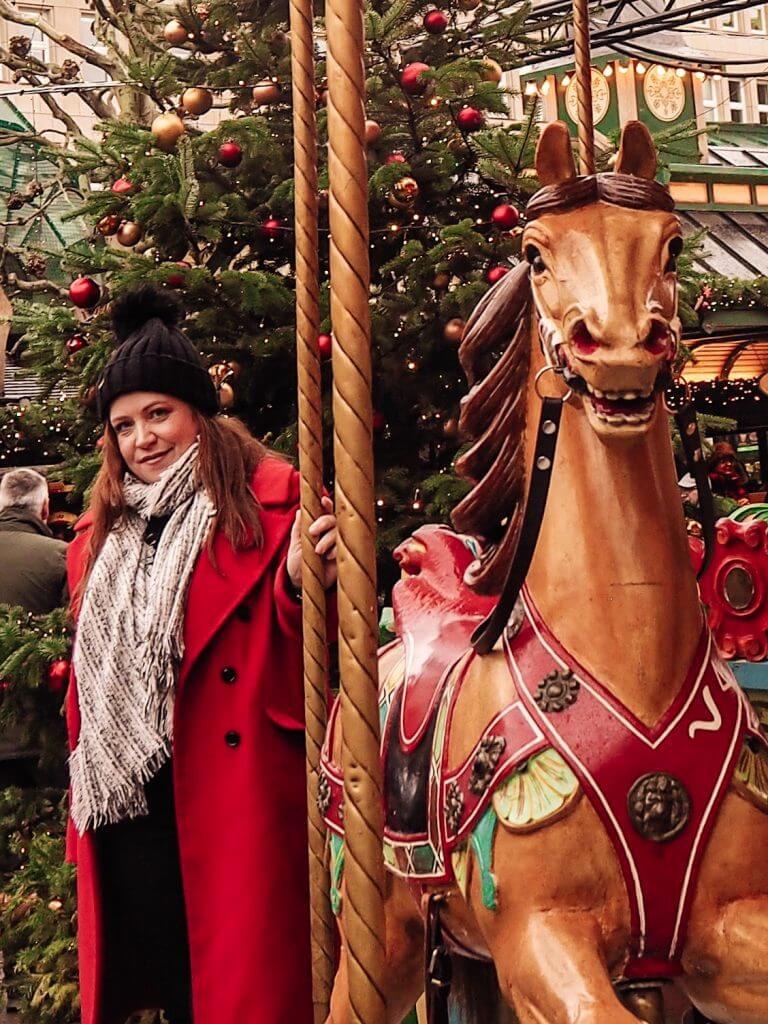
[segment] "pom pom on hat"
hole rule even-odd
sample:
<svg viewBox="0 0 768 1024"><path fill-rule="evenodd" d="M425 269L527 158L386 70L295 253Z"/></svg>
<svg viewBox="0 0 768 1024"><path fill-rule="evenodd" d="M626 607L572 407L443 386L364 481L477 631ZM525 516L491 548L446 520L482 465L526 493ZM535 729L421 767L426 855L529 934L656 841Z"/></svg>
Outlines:
<svg viewBox="0 0 768 1024"><path fill-rule="evenodd" d="M168 327L175 327L183 318L183 308L175 295L152 284L142 284L125 292L112 303L111 314L114 333L118 342L122 342L152 319L159 319Z"/></svg>

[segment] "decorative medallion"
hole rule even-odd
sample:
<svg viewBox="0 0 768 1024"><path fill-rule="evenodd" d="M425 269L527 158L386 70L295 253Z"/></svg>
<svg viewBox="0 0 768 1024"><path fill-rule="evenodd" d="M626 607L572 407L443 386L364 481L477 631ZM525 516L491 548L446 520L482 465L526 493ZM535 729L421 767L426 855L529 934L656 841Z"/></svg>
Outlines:
<svg viewBox="0 0 768 1024"><path fill-rule="evenodd" d="M667 122L675 121L680 117L685 108L686 96L684 80L677 76L674 69L657 64L651 67L645 74L643 82L643 93L650 112L658 119Z"/></svg>
<svg viewBox="0 0 768 1024"><path fill-rule="evenodd" d="M454 834L458 832L464 811L464 797L457 782L451 780L446 787L445 804L444 810L446 822L449 832Z"/></svg>
<svg viewBox="0 0 768 1024"><path fill-rule="evenodd" d="M600 70L595 67L591 68L592 86L593 120L595 125L601 122L607 114L610 104L610 87L608 81ZM573 122L578 123L578 108L577 77L574 73L566 89L565 101L568 114Z"/></svg>
<svg viewBox="0 0 768 1024"><path fill-rule="evenodd" d="M635 782L628 796L628 810L633 826L642 837L655 842L665 842L675 837L684 829L689 819L691 807L690 796L682 783L667 773L658 772L644 775Z"/></svg>
<svg viewBox="0 0 768 1024"><path fill-rule="evenodd" d="M330 807L332 796L330 783L325 773L321 771L318 778L317 795L317 805L321 815L325 817Z"/></svg>
<svg viewBox="0 0 768 1024"><path fill-rule="evenodd" d="M545 676L539 684L535 698L537 704L544 713L561 712L576 702L580 685L570 669L554 670Z"/></svg>
<svg viewBox="0 0 768 1024"><path fill-rule="evenodd" d="M551 747L533 756L525 765L521 766L494 790L493 806L503 827L515 833L531 831L560 818L576 806L582 792L578 780L560 754Z"/></svg>
<svg viewBox="0 0 768 1024"><path fill-rule="evenodd" d="M481 795L486 791L495 771L499 761L506 747L506 741L505 737L488 736L481 741L479 749L474 761L468 786L473 794Z"/></svg>

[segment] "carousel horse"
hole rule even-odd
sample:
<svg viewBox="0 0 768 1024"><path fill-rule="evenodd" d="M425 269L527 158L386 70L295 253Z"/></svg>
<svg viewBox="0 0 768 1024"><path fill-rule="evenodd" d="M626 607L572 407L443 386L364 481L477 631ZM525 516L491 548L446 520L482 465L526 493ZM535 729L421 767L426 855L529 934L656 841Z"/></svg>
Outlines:
<svg viewBox="0 0 768 1024"><path fill-rule="evenodd" d="M525 261L488 292L468 324L459 354L471 388L462 408L462 429L473 442L457 466L475 485L453 512L457 532L425 526L398 550L403 577L394 590L398 639L380 654L380 694L385 811L387 1020L400 1023L424 989L424 937L431 1020L444 1020L449 955L493 962L500 993L520 1024L663 1024L664 998L715 1024L767 1024L768 1012L768 750L755 715L710 641L689 557L663 396L679 341L676 264L683 242L671 197L655 179L656 154L646 128L634 121L624 129L614 173L577 178L567 129L559 122L543 130L535 159L542 188L530 202L522 246ZM333 711L324 752L319 800L328 826L334 908L344 901L343 801L338 715ZM521 546L528 544L529 566L510 615L489 636L487 628ZM342 955L331 1001L330 1024L350 1022L342 927ZM480 993L468 993L469 1019L491 1021L477 1009ZM538 539L525 538L525 522L539 517Z"/></svg>

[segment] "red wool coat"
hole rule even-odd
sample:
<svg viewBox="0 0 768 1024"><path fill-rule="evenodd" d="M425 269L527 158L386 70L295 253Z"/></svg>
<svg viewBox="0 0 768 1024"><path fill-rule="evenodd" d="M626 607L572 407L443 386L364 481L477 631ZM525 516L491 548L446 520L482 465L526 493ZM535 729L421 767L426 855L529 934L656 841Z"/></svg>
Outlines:
<svg viewBox="0 0 768 1024"><path fill-rule="evenodd" d="M179 675L174 716L173 763L180 855L189 934L195 1024L312 1024L308 906L302 676L301 608L285 591L283 576L289 535L299 497L298 473L286 463L267 457L256 471L252 487L262 507L263 547L235 553L223 535L215 538L216 571L204 551L190 582L185 623L185 654ZM70 821L69 852L77 864L82 1024L122 1024L130 1011L156 1005L141 979L105 967L105 950L110 949L110 929L116 924L100 914L100 887L92 833L78 837ZM83 573L90 518L86 515L68 552L69 590L73 593ZM71 746L78 742L79 716L76 679L72 678L67 700L67 719Z"/></svg>

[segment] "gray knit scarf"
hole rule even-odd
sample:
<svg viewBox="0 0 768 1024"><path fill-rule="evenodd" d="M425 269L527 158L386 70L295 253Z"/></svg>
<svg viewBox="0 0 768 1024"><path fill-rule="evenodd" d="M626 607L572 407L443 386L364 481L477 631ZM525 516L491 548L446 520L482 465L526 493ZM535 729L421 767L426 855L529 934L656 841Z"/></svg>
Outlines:
<svg viewBox="0 0 768 1024"><path fill-rule="evenodd" d="M215 506L197 482L198 444L194 444L152 484L144 484L128 473L123 482L127 514L109 534L90 575L81 606L73 656L81 723L78 743L70 758L73 821L80 834L92 828L148 813L144 785L170 756L176 675L183 656L183 632L186 598L191 575L208 533ZM154 516L170 516L155 551L143 540L148 520Z"/></svg>

